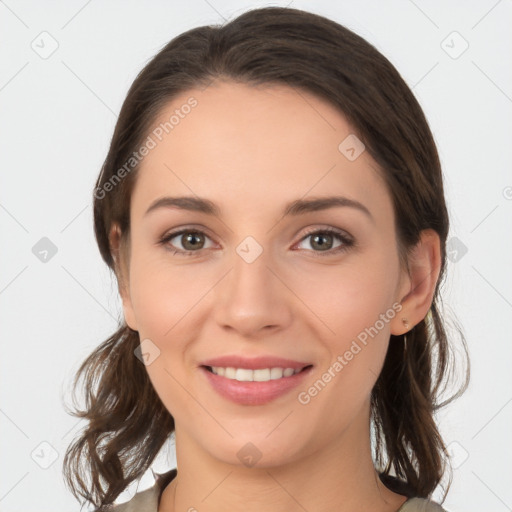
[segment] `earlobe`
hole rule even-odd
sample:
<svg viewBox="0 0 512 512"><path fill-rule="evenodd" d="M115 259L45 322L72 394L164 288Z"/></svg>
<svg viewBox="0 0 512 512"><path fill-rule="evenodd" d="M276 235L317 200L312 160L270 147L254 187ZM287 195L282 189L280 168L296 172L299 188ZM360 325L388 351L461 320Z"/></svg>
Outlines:
<svg viewBox="0 0 512 512"><path fill-rule="evenodd" d="M135 317L131 301L129 298L129 294L122 295L122 301L125 321L128 326L134 331L138 331L137 323Z"/></svg>
<svg viewBox="0 0 512 512"><path fill-rule="evenodd" d="M130 295L129 287L128 270L124 268L121 260L120 249L121 232L119 226L114 222L109 234L109 240L111 253L115 263L115 272L118 284L118 291L121 297L124 315L126 324L133 330L138 331L137 325Z"/></svg>
<svg viewBox="0 0 512 512"><path fill-rule="evenodd" d="M420 240L409 257L409 291L400 301L402 308L398 315L394 318L391 324L391 333L396 336L406 333L425 318L431 306L440 270L441 257L439 236L437 232L431 229L422 231Z"/></svg>
<svg viewBox="0 0 512 512"><path fill-rule="evenodd" d="M138 331L137 323L136 320L130 295L129 284L124 280L118 284L119 293L121 298L125 321L128 326L133 330Z"/></svg>

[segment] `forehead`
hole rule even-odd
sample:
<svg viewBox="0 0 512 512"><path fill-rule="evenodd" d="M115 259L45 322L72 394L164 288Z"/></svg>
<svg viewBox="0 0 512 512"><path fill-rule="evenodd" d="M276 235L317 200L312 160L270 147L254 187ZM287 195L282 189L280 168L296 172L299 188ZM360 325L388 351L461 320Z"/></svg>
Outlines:
<svg viewBox="0 0 512 512"><path fill-rule="evenodd" d="M276 210L284 203L308 195L319 196L335 192L388 209L392 206L377 166L366 150L355 159L347 157L346 148L358 143L353 128L342 113L328 102L310 93L282 85L261 85L257 87L229 82L215 82L204 90L192 89L177 96L161 110L149 134L154 146L142 160L132 200L132 208L141 216L143 208L156 198L167 194L208 196L217 202L230 203L234 210L276 204Z"/></svg>

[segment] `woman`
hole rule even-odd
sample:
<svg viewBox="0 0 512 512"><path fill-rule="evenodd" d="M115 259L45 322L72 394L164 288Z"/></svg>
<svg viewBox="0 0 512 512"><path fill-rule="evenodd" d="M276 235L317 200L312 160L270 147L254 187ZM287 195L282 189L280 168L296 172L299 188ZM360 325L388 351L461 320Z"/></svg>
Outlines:
<svg viewBox="0 0 512 512"><path fill-rule="evenodd" d="M63 463L71 490L105 511L131 482L142 477L172 433L176 441L177 468L157 477L155 485L114 510L155 512L236 510L381 511L444 510L430 498L444 475L448 454L433 417L436 409L464 392L469 380L447 402L437 402L447 374L450 348L441 315L439 286L444 276L449 223L443 190L442 170L433 138L419 103L391 63L364 39L329 19L295 9L271 7L249 11L223 26L195 28L175 38L147 64L128 91L94 195L95 232L102 257L116 275L126 322L84 362L77 375L86 377L87 408L74 414L89 419L88 429L69 448ZM81 479L83 462L91 479L90 487Z"/></svg>

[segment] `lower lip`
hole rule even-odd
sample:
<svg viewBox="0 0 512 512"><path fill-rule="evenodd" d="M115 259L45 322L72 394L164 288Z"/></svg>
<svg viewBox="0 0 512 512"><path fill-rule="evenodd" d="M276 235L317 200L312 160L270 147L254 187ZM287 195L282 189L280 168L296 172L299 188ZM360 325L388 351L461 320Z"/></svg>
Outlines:
<svg viewBox="0 0 512 512"><path fill-rule="evenodd" d="M285 394L300 384L312 369L312 365L300 372L289 377L285 377L264 382L245 381L245 382L227 378L213 373L204 367L199 367L205 374L211 385L221 396L238 404L245 405L263 405Z"/></svg>

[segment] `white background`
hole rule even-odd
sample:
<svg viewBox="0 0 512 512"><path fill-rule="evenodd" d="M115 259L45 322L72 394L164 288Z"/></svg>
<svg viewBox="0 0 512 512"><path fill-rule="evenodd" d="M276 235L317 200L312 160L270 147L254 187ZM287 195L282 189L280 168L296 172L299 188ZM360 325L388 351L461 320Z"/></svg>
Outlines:
<svg viewBox="0 0 512 512"><path fill-rule="evenodd" d="M0 2L0 120L1 159L0 218L3 244L0 252L1 370L0 405L0 511L79 511L78 503L64 486L61 471L63 453L83 423L65 413L62 400L68 401L72 378L82 360L115 330L122 313L116 287L98 252L92 229L92 191L107 151L120 106L136 74L161 47L178 34L195 26L220 23L254 7L287 3L190 0L186 2L82 1L43 2L6 0ZM472 361L472 382L466 394L438 416L442 432L455 457L454 481L444 505L450 511L512 510L512 435L512 376L511 367L512 257L512 137L512 5L510 1L329 1L293 1L287 5L328 16L369 40L395 65L420 101L435 136L445 173L446 196L451 218L451 237L457 237L468 251L448 264L448 278L442 292L448 306L464 329ZM39 260L31 249L45 236L57 247L57 253L45 263ZM174 467L172 445L167 453L153 467L158 473ZM51 48L52 37L59 45L54 53L43 59L31 46ZM139 491L153 483L150 472L140 481ZM54 450L58 459L45 470L36 461L49 464ZM466 40L470 47L454 59ZM124 500L135 492L136 486L127 491Z"/></svg>

